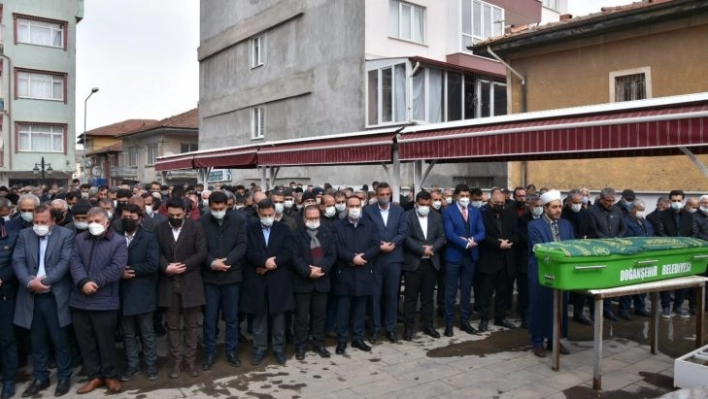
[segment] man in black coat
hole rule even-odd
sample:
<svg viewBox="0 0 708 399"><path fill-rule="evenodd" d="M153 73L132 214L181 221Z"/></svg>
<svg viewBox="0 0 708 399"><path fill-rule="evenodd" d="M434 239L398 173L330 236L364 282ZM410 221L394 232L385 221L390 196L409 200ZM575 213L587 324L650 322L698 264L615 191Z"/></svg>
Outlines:
<svg viewBox="0 0 708 399"><path fill-rule="evenodd" d="M303 360L305 356L308 334L312 337L313 345L313 351L326 358L331 356L324 346L324 328L326 315L327 297L330 290L330 273L336 259L336 252L335 239L331 229L321 225L321 217L319 208L313 204L304 209L302 225L294 232L292 241L293 267L292 283L295 296L295 308L294 335L296 347L296 356L297 360Z"/></svg>
<svg viewBox="0 0 708 399"><path fill-rule="evenodd" d="M244 292L242 298L242 310L253 315L253 341L254 351L251 364L259 365L265 357L268 345L268 321L271 320L272 345L275 357L279 364L285 364L285 312L294 308L294 303L290 272L292 259L290 239L291 235L289 228L285 224L274 221L275 209L273 202L268 199L264 199L257 203L258 220L247 227L248 247L246 254L246 265L243 271Z"/></svg>
<svg viewBox="0 0 708 399"><path fill-rule="evenodd" d="M241 363L237 353L238 341L238 315L242 276L242 262L247 249L246 222L242 215L237 212L231 212L227 210L227 195L221 191L214 191L209 197L209 211L202 216L200 221L207 241L207 256L204 263L203 272L203 279L205 286L206 305L204 312L204 325L205 359L201 370L208 370L214 367L216 360L216 340L219 311L220 309L225 320L226 329L225 334L225 348L227 361L231 366L238 367Z"/></svg>
<svg viewBox="0 0 708 399"><path fill-rule="evenodd" d="M518 293L517 298L517 309L521 317L521 328L527 328L529 317L529 303L530 299L529 294L528 265L529 267L528 246L528 227L529 223L536 219L540 218L543 213L543 209L540 198L536 195L532 195L527 198L526 207L527 209L525 214L517 219L519 240L516 245L517 274L516 281Z"/></svg>
<svg viewBox="0 0 708 399"><path fill-rule="evenodd" d="M403 339L407 341L412 340L415 313L419 295L421 303L421 317L424 333L434 338L440 338L440 334L435 329L433 323L433 313L434 291L437 275L440 269L440 252L445 243L445 234L441 216L438 212L432 211L430 206L432 201L431 194L425 191L421 191L416 196L415 207L405 213L408 219L409 233L404 242L404 259L403 268L405 283L404 315L405 321Z"/></svg>
<svg viewBox="0 0 708 399"><path fill-rule="evenodd" d="M583 196L580 190L576 189L570 192L563 208L561 218L568 220L572 224L575 239L585 239L589 234L589 211L583 207ZM570 294L570 300L573 306L573 320L581 324L591 326L593 323L584 313L585 302L589 303L592 310L593 302L588 296L572 292Z"/></svg>
<svg viewBox="0 0 708 399"><path fill-rule="evenodd" d="M159 247L156 235L141 226L143 215L142 211L137 204L129 204L122 207L120 219L128 250L128 261L122 277L120 287L122 318L121 322L125 353L128 367L119 379L124 382L129 380L140 372L139 364L139 346L137 338L139 334L146 366L145 371L148 380L153 381L157 379L157 356L153 317L157 304L157 277L159 261Z"/></svg>
<svg viewBox="0 0 708 399"><path fill-rule="evenodd" d="M480 314L481 318L478 330L482 332L487 331L490 318L492 297L494 293L494 324L500 326L508 328L515 328L514 324L507 319L507 315L510 311L513 292L513 283L517 267L514 245L519 241L516 209L507 207L504 193L499 189L493 189L491 197L491 203L489 209L482 214L486 235L479 245L480 249L480 259L478 264L481 290L480 295Z"/></svg>
<svg viewBox="0 0 708 399"><path fill-rule="evenodd" d="M0 299L0 343L0 354L2 362L2 398L11 397L15 394L15 381L18 365L18 348L13 321L15 309L15 298L17 294L18 286L18 282L12 267L12 253L17 238L17 234L9 234L5 227L5 223L4 219L0 218Z"/></svg>

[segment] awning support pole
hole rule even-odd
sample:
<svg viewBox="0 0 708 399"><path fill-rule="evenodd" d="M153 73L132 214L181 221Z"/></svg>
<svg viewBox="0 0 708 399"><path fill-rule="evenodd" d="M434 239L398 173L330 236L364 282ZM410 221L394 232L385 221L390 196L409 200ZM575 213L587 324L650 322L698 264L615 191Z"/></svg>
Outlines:
<svg viewBox="0 0 708 399"><path fill-rule="evenodd" d="M423 175L422 169L424 161L422 160L415 160L413 166L414 166L413 170L414 174L414 179L413 185L414 183L413 191L414 189L414 194L422 190L422 184L423 178L422 173Z"/></svg>
<svg viewBox="0 0 708 399"><path fill-rule="evenodd" d="M437 164L437 160L432 160L430 164L428 164L426 169L422 177L421 185L420 189L416 188L419 191L421 191L423 185L427 179L434 166Z"/></svg>
<svg viewBox="0 0 708 399"><path fill-rule="evenodd" d="M270 184L269 189L275 186L275 181L280 170L280 167L270 167Z"/></svg>
<svg viewBox="0 0 708 399"><path fill-rule="evenodd" d="M397 144L393 144L393 152L392 161L393 165L392 176L391 175L392 181L392 202L400 202L400 167L399 152Z"/></svg>
<svg viewBox="0 0 708 399"><path fill-rule="evenodd" d="M707 167L698 159L696 155L691 152L688 148L684 147L678 147L694 164L694 165L698 167L700 171L704 174L704 176L708 177L708 167Z"/></svg>
<svg viewBox="0 0 708 399"><path fill-rule="evenodd" d="M381 164L381 165L386 173L388 180L391 180L391 174L389 168L387 164Z"/></svg>
<svg viewBox="0 0 708 399"><path fill-rule="evenodd" d="M265 190L265 188L267 181L267 174L266 176L267 171L267 167L263 166L259 166L260 178L260 183L261 189Z"/></svg>

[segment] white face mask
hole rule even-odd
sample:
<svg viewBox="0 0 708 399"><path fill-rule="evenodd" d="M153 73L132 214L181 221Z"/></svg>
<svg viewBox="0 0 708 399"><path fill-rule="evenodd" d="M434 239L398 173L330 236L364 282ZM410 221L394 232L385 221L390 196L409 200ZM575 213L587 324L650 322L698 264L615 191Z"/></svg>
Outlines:
<svg viewBox="0 0 708 399"><path fill-rule="evenodd" d="M338 203L334 206L336 210L336 211L342 213L340 212L344 212L346 209L346 204L344 203Z"/></svg>
<svg viewBox="0 0 708 399"><path fill-rule="evenodd" d="M637 211L636 213L636 217L639 219L644 219L645 217L645 212L643 211Z"/></svg>
<svg viewBox="0 0 708 399"><path fill-rule="evenodd" d="M82 192L81 194L81 198L84 199L88 199L89 197L89 193L87 192Z"/></svg>
<svg viewBox="0 0 708 399"><path fill-rule="evenodd" d="M146 205L145 207L145 211L148 215L152 215L153 211L153 206L151 205Z"/></svg>
<svg viewBox="0 0 708 399"><path fill-rule="evenodd" d="M112 219L113 215L113 212L111 211L106 211L106 212L108 219Z"/></svg>
<svg viewBox="0 0 708 399"><path fill-rule="evenodd" d="M671 209L675 211L679 211L680 210L684 207L684 203L682 202L671 202Z"/></svg>
<svg viewBox="0 0 708 399"><path fill-rule="evenodd" d="M702 206L701 205L700 209L703 213L708 214L708 207Z"/></svg>
<svg viewBox="0 0 708 399"><path fill-rule="evenodd" d="M470 199L465 197L463 197L458 199L458 204L462 207L467 207L470 203Z"/></svg>
<svg viewBox="0 0 708 399"><path fill-rule="evenodd" d="M283 206L287 209L291 209L294 205L294 201L292 200L285 200Z"/></svg>
<svg viewBox="0 0 708 399"><path fill-rule="evenodd" d="M582 208L582 204L571 204L571 210L576 213L580 212L580 211Z"/></svg>
<svg viewBox="0 0 708 399"><path fill-rule="evenodd" d="M305 224L306 227L311 230L317 230L320 226L320 222L318 221L306 221Z"/></svg>
<svg viewBox="0 0 708 399"><path fill-rule="evenodd" d="M533 208L532 213L534 216L539 217L543 214L543 208L542 206L538 206Z"/></svg>
<svg viewBox="0 0 708 399"><path fill-rule="evenodd" d="M113 200L113 204L114 208L117 207L118 203L117 204L117 200Z"/></svg>
<svg viewBox="0 0 708 399"><path fill-rule="evenodd" d="M235 207L233 207L237 210L240 210L244 208L245 206L246 205L238 204L240 205L235 205Z"/></svg>
<svg viewBox="0 0 708 399"><path fill-rule="evenodd" d="M472 206L479 209L480 208L484 205L484 201L472 201Z"/></svg>
<svg viewBox="0 0 708 399"><path fill-rule="evenodd" d="M224 210L220 211L211 211L212 216L216 219L218 220L222 220L225 216L226 215L226 211Z"/></svg>
<svg viewBox="0 0 708 399"><path fill-rule="evenodd" d="M274 218L272 217L261 217L260 220L261 224L266 227L270 227L272 226L274 222Z"/></svg>
<svg viewBox="0 0 708 399"><path fill-rule="evenodd" d="M441 209L442 203L442 201L437 200L432 202L432 207L437 210Z"/></svg>
<svg viewBox="0 0 708 399"><path fill-rule="evenodd" d="M360 218L361 214L361 208L349 208L348 211L348 216L351 218L349 219L357 220Z"/></svg>
<svg viewBox="0 0 708 399"><path fill-rule="evenodd" d="M45 225L41 225L33 224L33 229L36 235L40 237L42 237L46 236L49 232L49 226Z"/></svg>
<svg viewBox="0 0 708 399"><path fill-rule="evenodd" d="M79 230L86 230L88 227L88 223L86 222L78 222L78 221L74 223L76 228Z"/></svg>
<svg viewBox="0 0 708 399"><path fill-rule="evenodd" d="M446 197L445 200L447 203L449 205L453 203L453 197Z"/></svg>
<svg viewBox="0 0 708 399"><path fill-rule="evenodd" d="M686 210L690 213L694 213L698 210L695 208L689 208Z"/></svg>
<svg viewBox="0 0 708 399"><path fill-rule="evenodd" d="M417 206L417 211L419 215L424 217L428 215L430 211L430 207L428 206Z"/></svg>
<svg viewBox="0 0 708 399"><path fill-rule="evenodd" d="M88 226L89 231L91 235L95 236L99 236L105 232L105 228L102 224L96 223L90 223Z"/></svg>
<svg viewBox="0 0 708 399"><path fill-rule="evenodd" d="M278 214L282 214L284 210L284 204L282 203L275 203L274 206L275 212Z"/></svg>
<svg viewBox="0 0 708 399"><path fill-rule="evenodd" d="M20 216L24 221L28 223L33 221L33 212L20 212Z"/></svg>
<svg viewBox="0 0 708 399"><path fill-rule="evenodd" d="M325 210L324 215L329 218L335 216L336 212L336 210L334 206L328 206L330 207L326 207Z"/></svg>

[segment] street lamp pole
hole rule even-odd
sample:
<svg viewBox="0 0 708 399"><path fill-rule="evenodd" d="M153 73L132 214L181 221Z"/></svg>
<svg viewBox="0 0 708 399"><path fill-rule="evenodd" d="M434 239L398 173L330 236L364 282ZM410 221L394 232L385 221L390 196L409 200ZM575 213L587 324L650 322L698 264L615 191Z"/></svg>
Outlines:
<svg viewBox="0 0 708 399"><path fill-rule="evenodd" d="M90 94L86 98L84 102L84 116L83 139L83 145L82 168L82 173L83 183L88 183L88 179L86 171L87 165L87 160L86 156L87 148L87 139L86 135L87 129L87 103L93 94L99 91L99 87L92 88Z"/></svg>
<svg viewBox="0 0 708 399"><path fill-rule="evenodd" d="M53 169L51 166L51 163L46 163L43 156L39 164L35 163L35 166L32 171L37 176L41 175L41 179L38 185L40 186L45 183L45 173L51 176Z"/></svg>

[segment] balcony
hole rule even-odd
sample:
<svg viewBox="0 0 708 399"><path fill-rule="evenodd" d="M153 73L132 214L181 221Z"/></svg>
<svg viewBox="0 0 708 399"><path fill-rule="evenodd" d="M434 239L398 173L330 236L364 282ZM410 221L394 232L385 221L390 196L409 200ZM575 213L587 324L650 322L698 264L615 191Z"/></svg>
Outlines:
<svg viewBox="0 0 708 399"><path fill-rule="evenodd" d="M113 167L111 170L111 177L116 179L137 180L138 176L137 167L135 166L121 166L119 167Z"/></svg>

